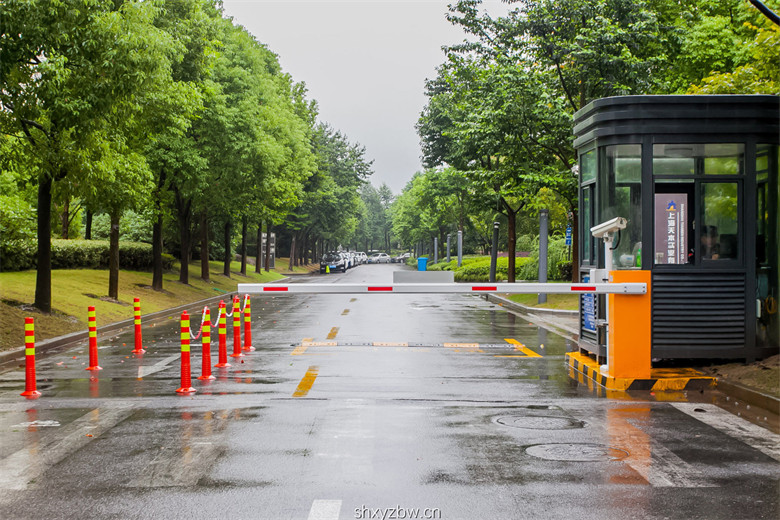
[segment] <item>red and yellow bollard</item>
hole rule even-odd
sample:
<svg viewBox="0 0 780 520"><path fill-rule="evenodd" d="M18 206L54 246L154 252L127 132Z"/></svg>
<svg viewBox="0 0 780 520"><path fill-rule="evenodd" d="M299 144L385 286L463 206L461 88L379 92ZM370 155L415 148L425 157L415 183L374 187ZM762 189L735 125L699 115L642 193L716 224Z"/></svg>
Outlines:
<svg viewBox="0 0 780 520"><path fill-rule="evenodd" d="M97 334L95 306L88 306L88 319L89 341L89 366L85 369L91 371L102 370L98 363Z"/></svg>
<svg viewBox="0 0 780 520"><path fill-rule="evenodd" d="M189 394L197 391L191 385L191 372L190 349L190 322L188 314L185 310L181 316L181 386L175 391L180 394Z"/></svg>
<svg viewBox="0 0 780 520"><path fill-rule="evenodd" d="M219 302L218 325L218 363L214 367L221 368L232 366L227 362L226 343L226 321L225 304L222 300Z"/></svg>
<svg viewBox="0 0 780 520"><path fill-rule="evenodd" d="M245 294L244 317L244 344L243 351L255 351L256 349L252 346L251 329L251 309L250 298L249 294Z"/></svg>
<svg viewBox="0 0 780 520"><path fill-rule="evenodd" d="M241 338L241 319L240 300L238 296L236 295L233 300L233 311L232 315L233 319L233 352L230 357L241 357L245 355L242 353Z"/></svg>
<svg viewBox="0 0 780 520"><path fill-rule="evenodd" d="M25 391L19 395L32 399L39 397L42 393L37 390L36 372L35 367L35 349L34 326L34 319L28 316L25 320L25 365L26 369L25 386Z"/></svg>
<svg viewBox="0 0 780 520"><path fill-rule="evenodd" d="M211 357L210 353L211 339L211 330L210 309L205 306L202 330L202 371L201 376L198 377L199 380L211 380L215 379L211 372Z"/></svg>
<svg viewBox="0 0 780 520"><path fill-rule="evenodd" d="M135 338L134 349L131 353L137 354L141 354L146 353L142 346L141 316L140 303L140 298L136 297L134 300L134 318Z"/></svg>

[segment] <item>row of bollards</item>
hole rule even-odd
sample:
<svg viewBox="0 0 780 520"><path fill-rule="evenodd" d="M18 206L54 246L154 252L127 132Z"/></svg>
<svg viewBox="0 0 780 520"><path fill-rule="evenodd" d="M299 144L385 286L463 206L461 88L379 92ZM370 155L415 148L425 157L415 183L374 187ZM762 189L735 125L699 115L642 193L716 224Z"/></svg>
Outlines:
<svg viewBox="0 0 780 520"><path fill-rule="evenodd" d="M230 357L242 357L244 352L254 351L251 336L251 310L250 297L246 294L242 310L239 296L233 296L233 352ZM28 316L25 320L25 391L20 395L33 399L42 395L37 389L35 358L34 319ZM185 310L181 316L180 332L181 346L181 386L175 391L180 394L190 394L196 391L191 384L191 371L190 348L191 332L189 315ZM202 337L202 370L199 380L211 380L215 379L211 372L211 321L209 308L205 306L200 333ZM89 364L86 370L92 371L103 370L98 364L96 311L94 306L88 306L88 332ZM218 362L214 367L221 368L232 366L227 362L226 325L227 316L225 301L220 301L217 321L218 331ZM139 355L144 353L142 342L140 299L134 298L134 349L131 353ZM244 330L243 347L241 337L241 317L242 313L244 317Z"/></svg>

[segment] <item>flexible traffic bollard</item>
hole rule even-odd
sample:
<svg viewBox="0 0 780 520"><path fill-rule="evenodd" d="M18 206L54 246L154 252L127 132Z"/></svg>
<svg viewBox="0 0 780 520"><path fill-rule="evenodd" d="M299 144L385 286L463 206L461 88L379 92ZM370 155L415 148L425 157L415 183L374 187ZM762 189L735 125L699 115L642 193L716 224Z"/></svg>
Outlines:
<svg viewBox="0 0 780 520"><path fill-rule="evenodd" d="M37 389L36 373L35 368L35 349L34 326L34 319L31 317L25 317L25 364L26 368L25 387L25 391L19 395L32 399L39 397L42 394Z"/></svg>
<svg viewBox="0 0 780 520"><path fill-rule="evenodd" d="M102 367L98 366L98 361L96 316L95 307L89 305L88 310L89 345L89 366L85 369L91 371L98 370L102 370Z"/></svg>
<svg viewBox="0 0 780 520"><path fill-rule="evenodd" d="M221 368L232 366L227 362L226 343L226 321L225 304L222 300L219 302L218 321L218 363L214 367Z"/></svg>
<svg viewBox="0 0 780 520"><path fill-rule="evenodd" d="M197 392L191 385L190 341L190 322L188 314L185 310L181 316L181 387L175 391L180 394L187 394Z"/></svg>
<svg viewBox="0 0 780 520"><path fill-rule="evenodd" d="M241 315L240 306L240 301L238 296L235 296L233 300L233 311L232 315L233 319L233 352L230 357L241 357L245 355L242 353L241 338L241 323L240 319Z"/></svg>
<svg viewBox="0 0 780 520"><path fill-rule="evenodd" d="M255 351L256 349L252 346L251 329L251 311L250 298L249 294L245 294L244 317L244 344L243 351Z"/></svg>
<svg viewBox="0 0 780 520"><path fill-rule="evenodd" d="M210 311L209 307L205 307L202 328L202 371L201 376L198 377L199 380L211 380L215 379L211 372L211 359L210 350L211 342L210 335L211 328Z"/></svg>
<svg viewBox="0 0 780 520"><path fill-rule="evenodd" d="M141 354L146 353L142 346L141 316L140 303L140 298L136 297L134 300L134 317L135 339L135 347L132 353L137 354Z"/></svg>

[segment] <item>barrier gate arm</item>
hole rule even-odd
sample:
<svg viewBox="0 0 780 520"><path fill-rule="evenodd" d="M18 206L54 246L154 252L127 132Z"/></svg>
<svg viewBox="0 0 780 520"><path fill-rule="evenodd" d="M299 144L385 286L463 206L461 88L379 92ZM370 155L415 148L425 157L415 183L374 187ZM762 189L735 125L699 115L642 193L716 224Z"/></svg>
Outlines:
<svg viewBox="0 0 780 520"><path fill-rule="evenodd" d="M647 293L647 283L597 283L593 284L581 283L572 284L550 283L505 283L489 284L457 283L402 283L382 285L374 284L318 284L310 283L288 284L238 284L237 289L238 293L254 294L281 293L314 294L355 294L378 293L389 294L462 293L472 294L486 293L534 294L538 293L557 294L583 294L581 293L639 295Z"/></svg>

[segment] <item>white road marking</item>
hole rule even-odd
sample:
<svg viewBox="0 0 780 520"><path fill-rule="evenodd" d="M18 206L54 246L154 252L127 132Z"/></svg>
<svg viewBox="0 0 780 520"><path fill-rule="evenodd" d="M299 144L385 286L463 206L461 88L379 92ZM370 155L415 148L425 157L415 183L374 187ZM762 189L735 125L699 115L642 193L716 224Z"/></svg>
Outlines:
<svg viewBox="0 0 780 520"><path fill-rule="evenodd" d="M780 435L742 419L712 404L686 403L669 403L682 412L758 450L776 460L780 462ZM697 413L695 409L705 410Z"/></svg>
<svg viewBox="0 0 780 520"><path fill-rule="evenodd" d="M314 500L308 516L308 520L338 520L342 503L342 500Z"/></svg>
<svg viewBox="0 0 780 520"><path fill-rule="evenodd" d="M176 354L163 359L153 365L149 366L138 366L138 373L137 377L140 379L147 376L166 369L170 367L170 363L180 358L182 354Z"/></svg>
<svg viewBox="0 0 780 520"><path fill-rule="evenodd" d="M120 407L109 409L95 409L85 414L66 426L54 431L52 435L46 435L37 441L31 441L29 446L13 453L0 461L0 489L23 490L27 488L29 482L37 478L49 468L83 447L91 441L118 424L132 413L132 409L128 407Z"/></svg>

